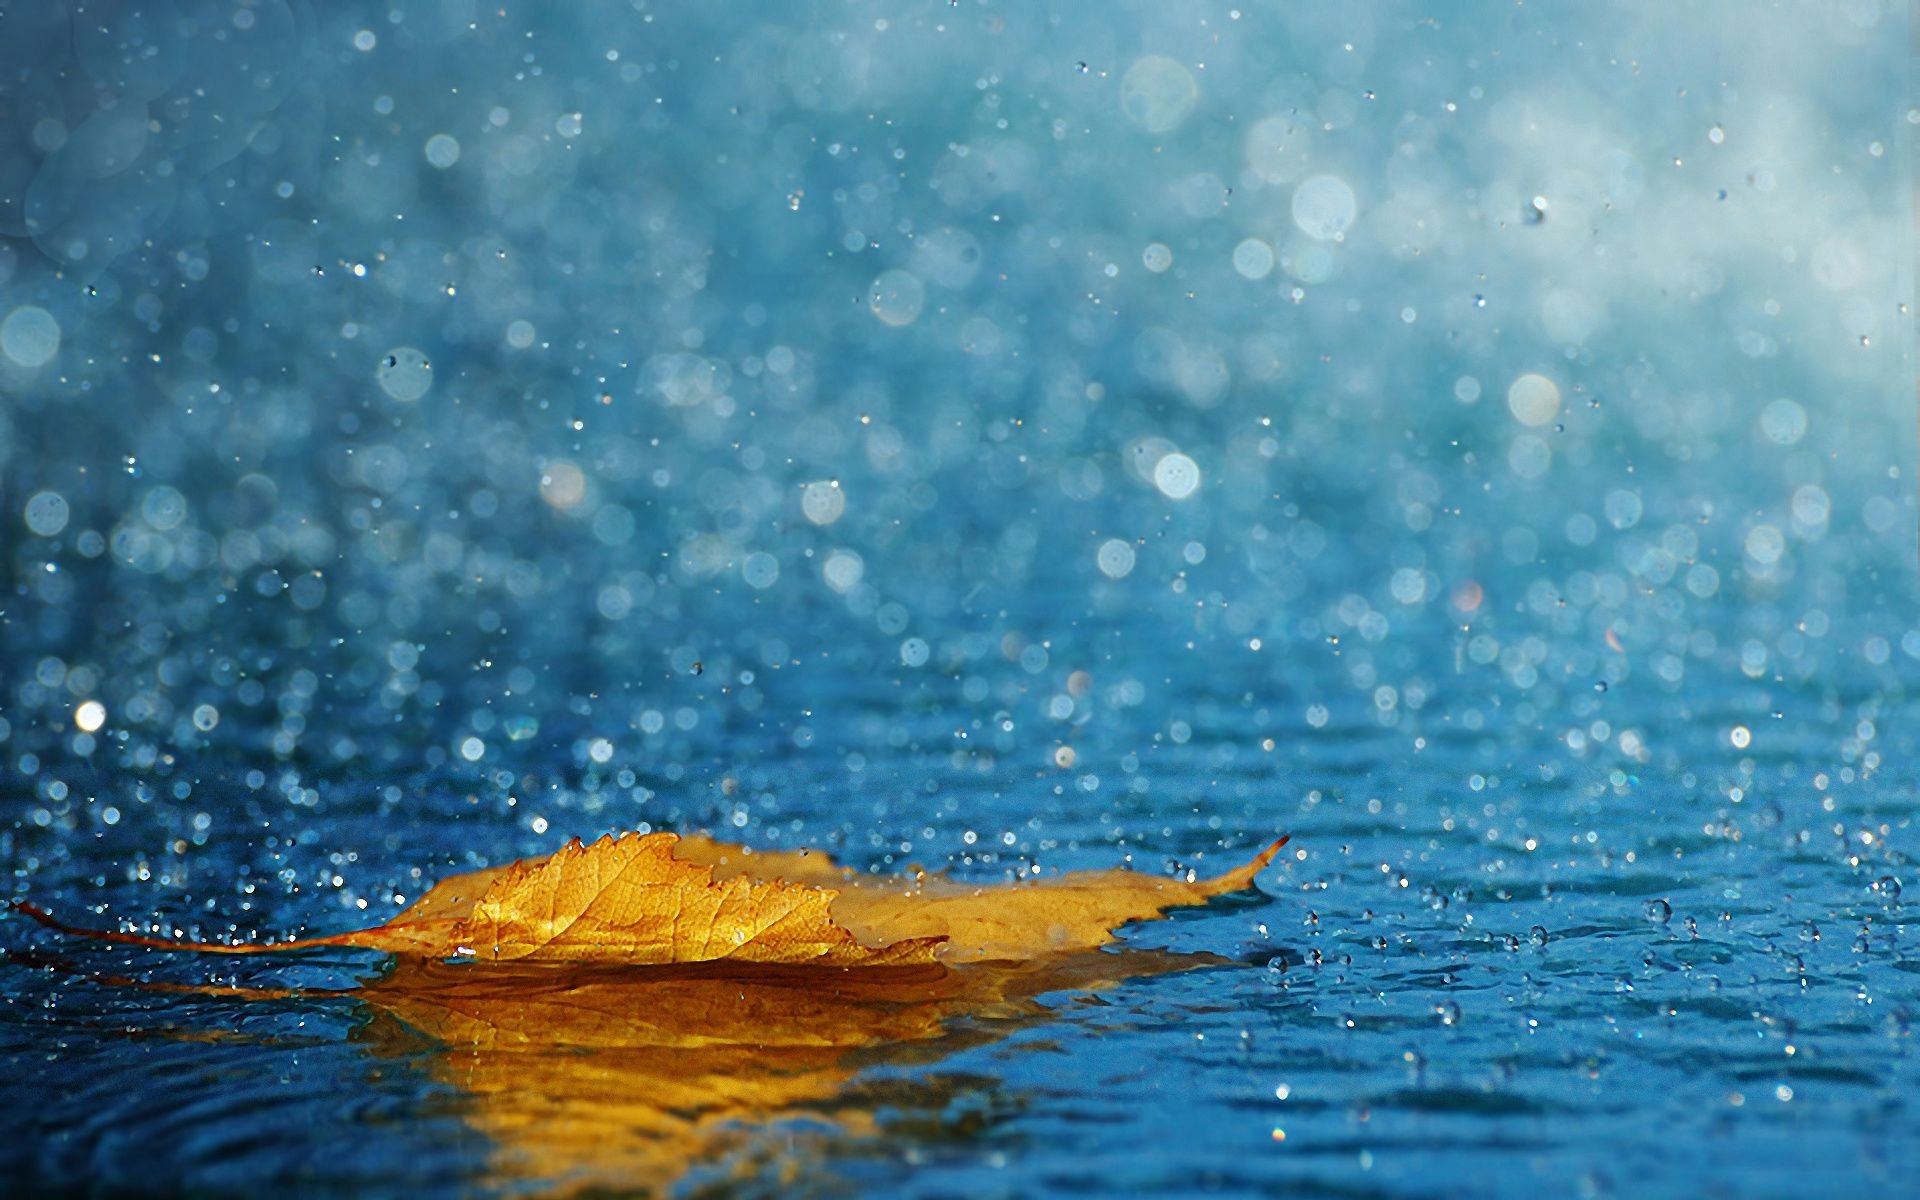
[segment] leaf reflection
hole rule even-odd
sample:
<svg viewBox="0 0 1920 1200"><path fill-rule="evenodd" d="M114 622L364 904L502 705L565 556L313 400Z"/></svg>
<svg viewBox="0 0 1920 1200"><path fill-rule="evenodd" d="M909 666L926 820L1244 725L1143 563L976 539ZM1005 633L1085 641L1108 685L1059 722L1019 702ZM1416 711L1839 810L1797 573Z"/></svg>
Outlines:
<svg viewBox="0 0 1920 1200"><path fill-rule="evenodd" d="M930 1063L967 1046L995 1040L1052 1013L1037 997L1050 991L1099 989L1125 980L1221 962L1214 957L1128 952L1086 954L1030 963L833 970L706 965L650 968L510 967L477 971L464 964L410 961L352 995L377 1011L364 1033L379 1053L418 1058L422 1034L436 1047L425 1059L433 1076L460 1092L460 1117L493 1144L492 1168L501 1182L531 1183L557 1194L604 1189L662 1191L694 1168L710 1167L751 1148L773 1126L803 1118L846 1138L876 1133L875 1107L901 1101L897 1091L857 1093L847 1085L863 1067L888 1063ZM931 1078L920 1101L938 1107L942 1082Z"/></svg>

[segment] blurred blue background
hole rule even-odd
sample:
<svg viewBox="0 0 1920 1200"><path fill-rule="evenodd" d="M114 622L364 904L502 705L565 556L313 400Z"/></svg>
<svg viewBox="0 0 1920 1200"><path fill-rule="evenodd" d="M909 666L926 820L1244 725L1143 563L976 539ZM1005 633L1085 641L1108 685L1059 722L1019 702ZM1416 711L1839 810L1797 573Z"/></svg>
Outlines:
<svg viewBox="0 0 1920 1200"><path fill-rule="evenodd" d="M1329 1073L1310 1089L1284 1060L1198 1061L1138 1096L1129 1119L1188 1136L1115 1186L1339 1184L1366 1172L1395 1195L1506 1179L1605 1190L1622 1155L1678 1191L1826 1158L1827 1182L1875 1183L1917 1163L1911 1132L1884 1131L1913 1085L1900 881L1911 854L1916 486L1909 15L1897 4L1406 5L858 3L756 5L0 0L0 838L17 896L254 933L345 927L454 864L500 860L613 828L718 828L753 844L829 844L864 868L923 861L986 877L1091 866L1209 866L1285 830L1302 848L1267 909L1177 925L1174 944L1329 969L1308 1000L1298 976L1143 985L1143 1004L1216 1011L1227 1039L1263 1021ZM1754 991L1604 1084L1582 1066L1645 1011L1631 980L1705 989L1687 946L1720 929L1715 973ZM915 1182L1055 1187L1033 1142L1111 1155L1139 1140L1123 1118L1089 1149L1052 1137L1065 1091ZM1832 1031L1834 1071L1792 1103L1778 1043L1750 1078L1715 1074L1785 1024ZM1477 1027L1462 963L1537 926L1567 958L1490 966ZM1741 1152L1716 1166L1665 1162L1667 1131L1714 1113ZM1324 1100L1284 1149L1271 1137L1276 1087ZM105 1168L78 1154L15 1164L53 1181ZM970 1068L1043 1088L1057 1062ZM1256 1159L1230 1177L1191 1175L1201 1154ZM218 1178L192 1156L167 1160L188 1186ZM1357 1012L1398 1013L1363 1046Z"/></svg>

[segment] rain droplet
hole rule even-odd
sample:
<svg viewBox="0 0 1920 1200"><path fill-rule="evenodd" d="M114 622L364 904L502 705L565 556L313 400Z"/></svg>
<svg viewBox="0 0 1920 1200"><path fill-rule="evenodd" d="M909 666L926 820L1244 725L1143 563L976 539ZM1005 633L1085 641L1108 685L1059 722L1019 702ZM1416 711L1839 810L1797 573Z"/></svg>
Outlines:
<svg viewBox="0 0 1920 1200"><path fill-rule="evenodd" d="M0 353L21 367L37 368L52 360L57 353L61 343L61 328L55 317L45 309L36 306L27 305L12 309L0 323Z"/></svg>
<svg viewBox="0 0 1920 1200"><path fill-rule="evenodd" d="M911 324L920 316L925 304L925 288L917 276L905 270L891 268L875 278L868 291L868 306L874 315L889 326L899 327Z"/></svg>
<svg viewBox="0 0 1920 1200"><path fill-rule="evenodd" d="M1450 1000L1435 1004L1434 1011L1443 1025L1454 1026L1459 1024L1462 1016L1461 1010L1457 1003Z"/></svg>
<svg viewBox="0 0 1920 1200"><path fill-rule="evenodd" d="M1653 899L1645 902L1642 910L1647 922L1666 925L1670 920L1672 915L1672 907L1666 899Z"/></svg>
<svg viewBox="0 0 1920 1200"><path fill-rule="evenodd" d="M376 380L382 391L395 400L403 402L415 402L426 394L432 385L433 375L431 365L426 355L416 348L402 346L390 350L381 360L375 372Z"/></svg>
<svg viewBox="0 0 1920 1200"><path fill-rule="evenodd" d="M1162 493L1171 499L1183 500L1191 496L1200 486L1200 471L1194 460L1183 453L1174 452L1165 455L1158 460L1153 469L1153 482Z"/></svg>
<svg viewBox="0 0 1920 1200"><path fill-rule="evenodd" d="M444 170L450 168L458 162L461 154L461 146L456 138L447 133L436 133L428 138L424 146L424 155L430 165L437 169Z"/></svg>

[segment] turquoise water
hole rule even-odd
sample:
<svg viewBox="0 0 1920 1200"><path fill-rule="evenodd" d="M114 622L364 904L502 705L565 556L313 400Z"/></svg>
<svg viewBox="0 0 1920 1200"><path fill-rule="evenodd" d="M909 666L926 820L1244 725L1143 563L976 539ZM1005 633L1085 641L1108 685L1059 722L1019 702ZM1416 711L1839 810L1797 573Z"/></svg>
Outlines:
<svg viewBox="0 0 1920 1200"><path fill-rule="evenodd" d="M1011 975L837 986L775 974L542 979L502 1000L451 966L403 988L374 954L233 960L103 945L0 917L0 1173L25 1192L526 1194L559 1190L957 1194L1788 1195L1897 1192L1920 1166L1912 1115L1915 455L1907 17L1884 7L1566 11L928 4L712 11L654 6L309 6L0 6L0 850L10 895L84 924L250 939L333 932L384 920L440 876L627 829L703 830L756 847L821 846L862 871L925 865L984 882L1093 867L1212 874L1291 833L1287 856L1250 891L1126 930L1121 949Z"/></svg>

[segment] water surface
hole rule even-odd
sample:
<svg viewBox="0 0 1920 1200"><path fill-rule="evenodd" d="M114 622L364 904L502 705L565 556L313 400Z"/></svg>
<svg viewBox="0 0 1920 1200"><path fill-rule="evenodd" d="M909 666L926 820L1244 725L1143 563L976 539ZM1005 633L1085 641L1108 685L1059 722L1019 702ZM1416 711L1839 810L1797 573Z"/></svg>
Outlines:
<svg viewBox="0 0 1920 1200"><path fill-rule="evenodd" d="M253 939L333 932L385 919L444 875L627 829L702 830L755 847L819 846L863 872L929 867L982 883L1089 868L1215 873L1292 834L1259 889L1128 929L1115 949L1010 971L810 983L779 972L490 981L341 951L240 961L96 944L0 917L0 1173L25 1191L474 1195L576 1190L905 1194L1794 1195L1898 1192L1920 1169L1913 1042L1915 456L1908 15L1888 6L1609 5L1606 11L953 3L765 8L184 2L94 11L53 2L0 9L0 837L10 894L84 923Z"/></svg>

